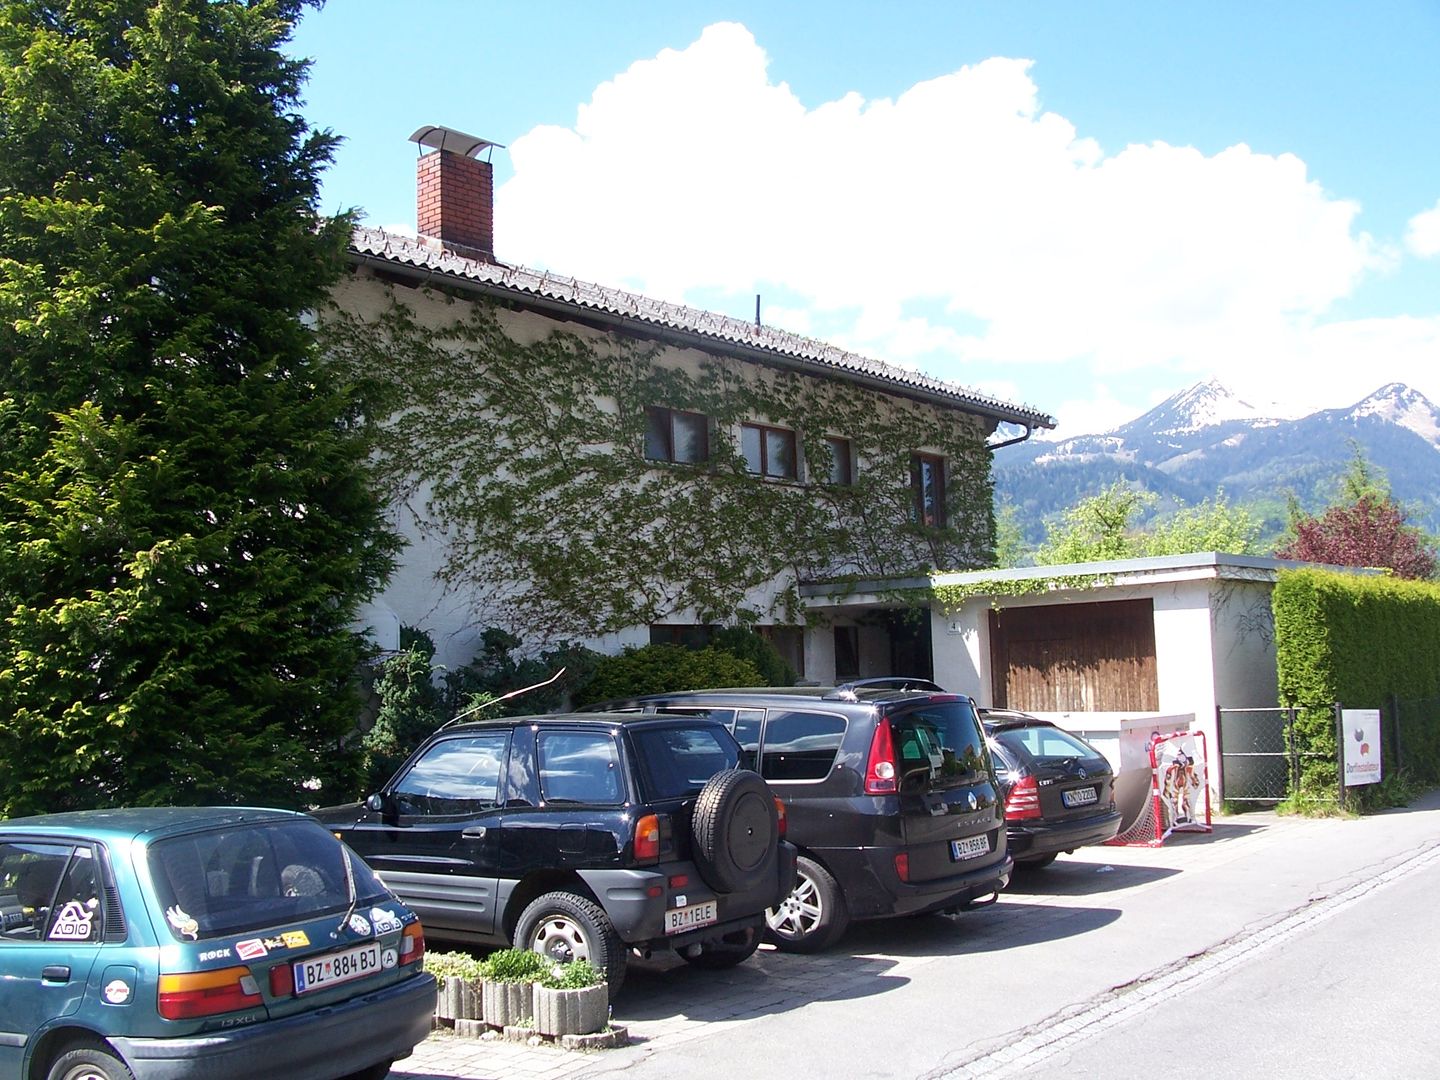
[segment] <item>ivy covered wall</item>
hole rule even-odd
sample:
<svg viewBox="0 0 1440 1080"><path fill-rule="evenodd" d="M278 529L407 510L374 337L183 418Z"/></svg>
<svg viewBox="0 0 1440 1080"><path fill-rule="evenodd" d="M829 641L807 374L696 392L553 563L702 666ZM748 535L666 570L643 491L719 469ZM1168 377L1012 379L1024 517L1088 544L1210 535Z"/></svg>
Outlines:
<svg viewBox="0 0 1440 1080"><path fill-rule="evenodd" d="M383 283L362 271L339 287L321 322L338 373L377 389L390 414L376 429L375 468L413 545L400 560L423 571L452 602L459 597L475 625L504 627L532 641L598 637L658 621L800 623L804 618L795 587L800 580L899 576L990 565L994 536L992 484L983 418L816 377L604 331L530 311ZM835 486L815 481L764 480L747 471L738 443L744 420L795 430L802 461L829 463L827 435L850 439L857 460L853 485ZM657 463L644 456L645 406L665 406L711 417L710 460L704 466ZM939 454L946 460L946 528L927 527L912 520L911 453Z"/></svg>

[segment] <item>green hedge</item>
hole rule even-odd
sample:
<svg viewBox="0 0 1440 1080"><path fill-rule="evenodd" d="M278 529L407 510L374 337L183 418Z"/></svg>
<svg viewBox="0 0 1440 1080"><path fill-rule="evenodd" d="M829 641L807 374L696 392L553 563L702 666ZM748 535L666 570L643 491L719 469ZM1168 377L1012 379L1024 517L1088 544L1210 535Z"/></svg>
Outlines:
<svg viewBox="0 0 1440 1080"><path fill-rule="evenodd" d="M1306 569L1281 572L1273 597L1280 702L1302 706L1295 733L1301 751L1323 756L1304 761L1300 798L1333 798L1337 783L1334 702L1353 708L1381 708L1385 715L1386 783L1349 792L1359 807L1392 804L1403 779L1394 772L1391 699L1412 700L1440 698L1440 584ZM1440 777L1440 739L1432 732L1407 723L1402 730L1404 768L1412 780L1429 783Z"/></svg>
<svg viewBox="0 0 1440 1080"><path fill-rule="evenodd" d="M762 676L753 663L715 647L693 650L677 644L656 644L637 648L628 648L619 655L605 657L598 661L591 678L577 693L577 701L584 705L648 694L685 690L764 685Z"/></svg>

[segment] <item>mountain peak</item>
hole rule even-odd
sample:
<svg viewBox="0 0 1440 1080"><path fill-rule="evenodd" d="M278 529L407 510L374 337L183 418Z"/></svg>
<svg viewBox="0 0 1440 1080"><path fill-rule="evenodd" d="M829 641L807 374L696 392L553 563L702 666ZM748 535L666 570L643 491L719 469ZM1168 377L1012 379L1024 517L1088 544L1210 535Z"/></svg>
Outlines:
<svg viewBox="0 0 1440 1080"><path fill-rule="evenodd" d="M1381 387L1347 411L1350 418L1375 417L1411 431L1440 450L1440 410L1420 392L1402 383L1392 382Z"/></svg>
<svg viewBox="0 0 1440 1080"><path fill-rule="evenodd" d="M1211 377L1174 394L1137 419L1115 429L1115 433L1144 431L1152 434L1187 433L1235 421L1253 424L1267 422L1275 413L1265 413L1241 398L1217 379Z"/></svg>

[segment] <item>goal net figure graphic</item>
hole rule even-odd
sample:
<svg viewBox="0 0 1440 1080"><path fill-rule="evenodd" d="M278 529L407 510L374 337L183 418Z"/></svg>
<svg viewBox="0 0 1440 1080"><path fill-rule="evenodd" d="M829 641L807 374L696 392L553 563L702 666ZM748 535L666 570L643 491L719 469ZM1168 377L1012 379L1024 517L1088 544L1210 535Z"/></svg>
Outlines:
<svg viewBox="0 0 1440 1080"><path fill-rule="evenodd" d="M1149 743L1150 790L1141 813L1134 823L1107 843L1131 846L1160 846L1174 831L1211 832L1211 816L1204 732L1177 731L1166 734L1154 733Z"/></svg>

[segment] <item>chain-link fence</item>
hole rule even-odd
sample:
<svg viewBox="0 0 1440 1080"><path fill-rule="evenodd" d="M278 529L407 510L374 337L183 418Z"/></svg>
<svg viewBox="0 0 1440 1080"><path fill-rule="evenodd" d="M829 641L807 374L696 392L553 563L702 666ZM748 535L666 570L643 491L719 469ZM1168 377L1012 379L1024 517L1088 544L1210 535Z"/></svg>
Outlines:
<svg viewBox="0 0 1440 1080"><path fill-rule="evenodd" d="M1325 756L1300 750L1295 735L1298 708L1217 708L1217 721L1221 767L1221 797L1223 801L1238 804L1273 804L1281 801L1298 786L1306 758Z"/></svg>

